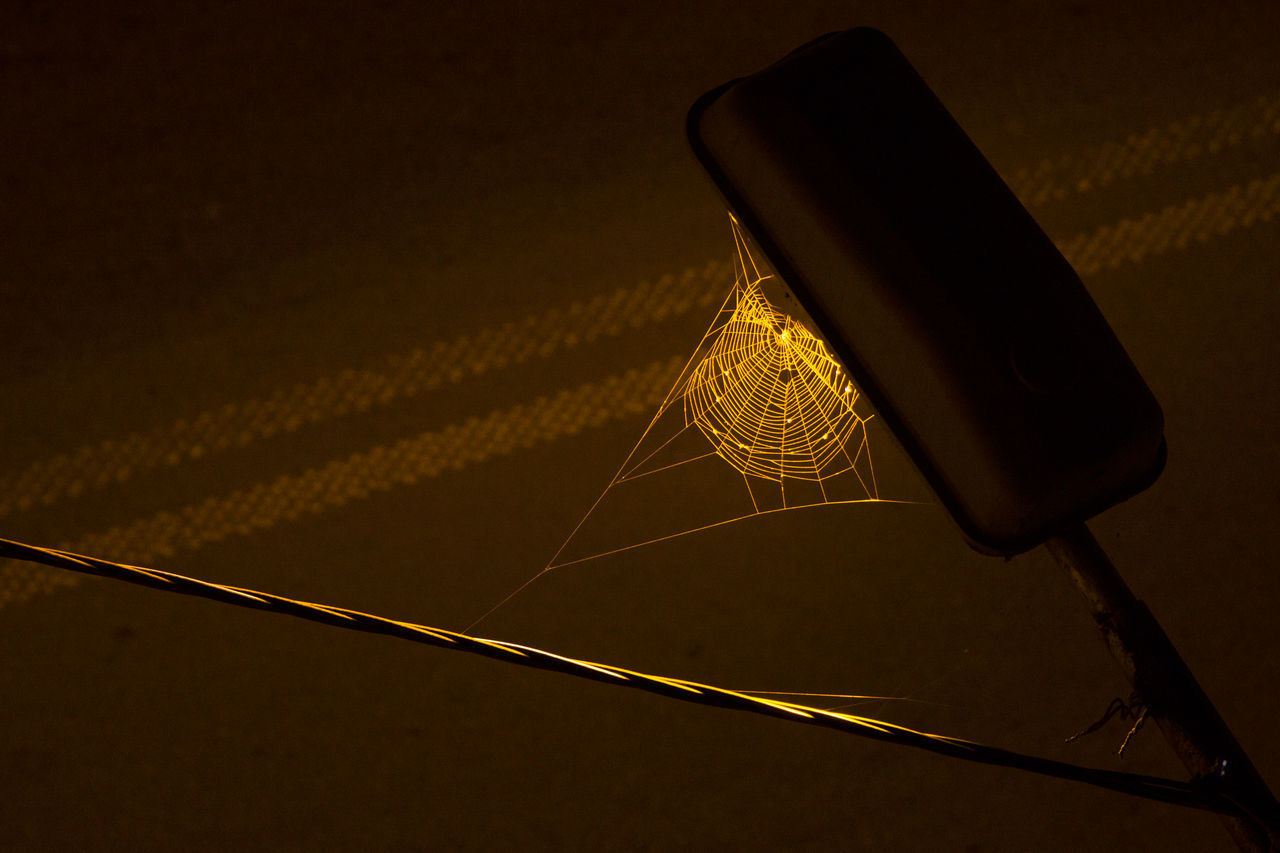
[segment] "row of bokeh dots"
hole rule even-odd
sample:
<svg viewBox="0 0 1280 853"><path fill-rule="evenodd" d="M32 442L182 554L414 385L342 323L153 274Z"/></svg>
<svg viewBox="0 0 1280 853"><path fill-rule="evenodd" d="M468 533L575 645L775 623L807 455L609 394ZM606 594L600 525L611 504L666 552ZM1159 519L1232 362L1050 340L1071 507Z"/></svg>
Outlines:
<svg viewBox="0 0 1280 853"><path fill-rule="evenodd" d="M28 499L37 484L42 501L49 504L59 496L78 493L98 470L97 482L123 479L161 460L175 464L165 452L197 457L206 445L220 448L233 446L226 433L209 439L218 427L229 428L237 417L249 419L251 434L266 436L295 423L312 422L384 399L391 393L414 393L440 381L408 369L379 384L366 385L381 391L356 390L368 374L352 371L308 385L287 394L224 409L147 434L139 434L119 442L106 442L31 468L0 493L0 501L14 499L26 485ZM1280 171L1271 175L1113 226L1106 226L1062 244L1064 254L1080 273L1086 275L1200 242L1280 216ZM70 579L20 565L0 566L0 606L67 583ZM614 295L601 315L602 322L627 306L647 305L653 317L662 298L685 277L665 277L643 288L646 298L636 297L630 289L625 297ZM715 299L716 293L708 284L697 297L693 286L681 290L685 308ZM484 358L466 362L467 355L476 352L454 341L446 352L454 355L450 363L470 363L473 373ZM708 265L690 284L727 274L726 265ZM167 512L145 522L165 531ZM543 331L542 324L525 322L508 326ZM146 559L117 551L109 552L126 559ZM240 529L253 529L253 521L240 521ZM607 332L611 325L593 324L592 328ZM82 472L74 467L78 460L87 470ZM494 353L492 346L479 353Z"/></svg>
<svg viewBox="0 0 1280 853"><path fill-rule="evenodd" d="M464 335L390 359L386 370L349 370L281 390L263 399L237 402L122 439L102 441L31 465L12 478L0 478L0 517L125 481L148 470L176 465L355 412L361 412L474 376L554 353L711 304L729 286L729 265L718 261L557 308L472 335Z"/></svg>
<svg viewBox="0 0 1280 853"><path fill-rule="evenodd" d="M122 439L98 442L29 466L15 477L0 478L0 516L74 496L161 466L170 466L355 411L359 411L580 344L711 304L729 277L728 265L715 262L488 329L472 336L462 336L391 359L386 371L348 371L279 391L264 399L232 404ZM1010 184L1027 203L1036 204L1099 187L1117 179L1150 172L1155 166L1189 160L1246 141L1280 134L1280 95L1265 95L1229 109L1193 117L1084 152L1015 172ZM1280 213L1280 176L1280 172L1069 239L1060 246L1079 273L1087 275L1272 220ZM25 569L0 567L0 604L29 597L27 586L55 587L71 578L34 580Z"/></svg>
<svg viewBox="0 0 1280 853"><path fill-rule="evenodd" d="M1076 153L1042 161L1035 167L1015 170L1009 180L1011 187L1025 205L1036 206L1064 199L1073 194L1102 188L1118 180L1150 174L1158 167L1190 161L1203 156L1211 156L1240 144L1280 136L1280 92L1259 96L1231 107L1173 122L1165 127L1155 128Z"/></svg>
<svg viewBox="0 0 1280 853"><path fill-rule="evenodd" d="M1175 249L1184 249L1193 243L1205 243L1212 239L1271 220L1280 214L1280 170L1269 175L1180 204L1168 206L1159 211L1104 227L1059 244L1063 254L1080 275L1090 275L1128 263L1138 263L1147 258Z"/></svg>
<svg viewBox="0 0 1280 853"><path fill-rule="evenodd" d="M194 459L314 423L372 407L569 348L710 304L728 277L727 264L714 262L484 330L473 336L464 335L391 359L386 371L351 370L276 392L268 398L234 403L153 430L94 444L35 463L12 478L0 478L0 517L124 481L141 472ZM1187 161L1250 140L1280 135L1280 94L1266 94L1229 108L1195 116L1014 172L1010 185L1025 203L1033 206L1151 171L1158 166ZM1271 218L1276 213L1274 176L1253 183L1074 237L1063 245L1081 275L1141 258Z"/></svg>
<svg viewBox="0 0 1280 853"><path fill-rule="evenodd" d="M683 357L673 357L547 396L352 455L294 475L287 475L235 492L155 515L58 547L132 563L146 563L171 557L235 536L245 535L308 515L321 513L398 486L405 486L521 449L597 427L616 419L646 413L661 403L683 364ZM75 583L74 574L12 561L0 566L0 608Z"/></svg>

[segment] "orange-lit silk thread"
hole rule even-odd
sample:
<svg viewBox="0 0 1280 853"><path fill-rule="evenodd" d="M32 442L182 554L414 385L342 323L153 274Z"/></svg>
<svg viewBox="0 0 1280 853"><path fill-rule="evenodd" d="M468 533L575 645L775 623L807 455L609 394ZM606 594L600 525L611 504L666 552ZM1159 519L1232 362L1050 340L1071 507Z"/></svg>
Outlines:
<svg viewBox="0 0 1280 853"><path fill-rule="evenodd" d="M163 464L175 464L207 446L218 448L237 444L218 432L243 418L253 418L262 437L343 411L350 403L333 400L374 399L370 393L337 390L329 397L324 388L351 389L360 386L360 373L346 370L341 381L331 379L281 392L267 400L234 405L124 440L92 445L32 466L6 484L0 495L8 510L44 503ZM1280 171L1152 213L1135 220L1127 220L1059 242L1066 256L1083 276L1199 243L1276 218L1280 213ZM38 594L71 585L74 578L11 565L0 565L0 605L25 601ZM313 394L320 397L315 410L306 415ZM455 342L448 351L462 354L467 349ZM647 300L657 314L671 311Z"/></svg>
<svg viewBox="0 0 1280 853"><path fill-rule="evenodd" d="M608 294L416 350L390 360L385 371L350 370L274 392L268 398L232 403L159 428L93 444L34 463L14 476L0 476L0 517L126 480L146 471L180 463L438 387L606 335L619 335L628 327L661 320L710 303L729 273L724 264L714 262ZM1207 158L1244 143L1280 136L1280 94L1268 93L1223 109L1195 115L1011 172L1009 184L1025 204L1033 207L1105 186L1165 166ZM1230 230L1269 220L1276 212L1274 189L1263 179L1138 218L1138 234L1127 236L1122 222L1059 242L1082 275L1130 262ZM1240 216L1231 216L1230 206L1244 204ZM1194 220L1200 227L1185 229Z"/></svg>
<svg viewBox="0 0 1280 853"><path fill-rule="evenodd" d="M662 404L606 491L616 486L716 454L744 476L778 483L785 504L785 478L821 481L852 471L863 485L863 498L849 503L878 499L865 431L866 419L852 408L860 396L837 361L827 351L824 344L797 321L771 306L759 287L768 277L752 256L740 225L730 216L735 248L735 286ZM644 466L673 440L695 426L707 441L707 451L657 468ZM651 452L633 463L638 450L669 408L682 404L684 418L681 427ZM695 532L742 519L761 512L748 481L754 512L686 531ZM563 546L543 570L555 568ZM674 538L666 535L631 547ZM865 473L857 471L856 460L863 460ZM821 503L829 502L824 488Z"/></svg>
<svg viewBox="0 0 1280 853"><path fill-rule="evenodd" d="M732 214L730 219L735 248L735 284L660 406L616 473L544 567L471 622L465 630L470 631L547 572L760 516L805 507L880 502L865 427L870 416L862 417L853 408L860 395L822 342L794 319L772 307L759 287L768 277L752 256L744 234ZM560 558L613 488L715 455L741 473L753 511L746 513L735 512L721 520L570 559ZM695 427L707 441L703 451L660 466L645 466L677 438ZM672 408L683 411L682 424L654 449L634 462L642 446ZM843 475L857 479L862 494L854 499L832 500L823 483ZM819 499L787 503L786 479L817 482ZM777 484L781 507L761 509L751 480Z"/></svg>
<svg viewBox="0 0 1280 853"><path fill-rule="evenodd" d="M819 481L854 469L854 460L846 448L855 433L861 434L865 420L853 410L859 395L823 343L792 318L777 311L767 301L754 281L735 293L736 307L706 356L693 370L684 393L686 422L695 424L718 454L744 474L780 482L786 477Z"/></svg>
<svg viewBox="0 0 1280 853"><path fill-rule="evenodd" d="M385 372L345 371L317 382L282 390L263 400L234 403L157 429L91 445L33 464L15 477L0 479L0 515L52 502L154 469L247 443L354 410L361 410L433 387L587 340L591 335L617 334L636 322L621 319L628 309L655 320L710 302L716 279L725 273L725 265L713 263L681 274L563 309L555 309L472 336L441 343L393 361L393 369ZM1280 212L1280 171L1269 175L1059 242L1066 256L1083 276L1150 257L1273 220ZM1197 142L1152 144L1166 153L1139 157L1130 164L1112 168L1108 180L1146 170L1152 164L1178 162L1249 139L1280 133L1280 97L1257 98L1253 118L1243 109L1212 114L1198 124L1193 116L1187 126L1215 129L1203 147ZM0 564L0 606L66 585L63 580L33 576L28 570ZM1062 176L1071 164L1090 162L1080 156L1037 168L1035 181L1071 182ZM1011 181L1020 193L1031 193L1029 178ZM1073 191L1087 191L1099 181L1078 181ZM1104 153L1119 150L1112 144L1101 149ZM1154 130L1145 136L1162 140ZM556 332L561 321L568 327Z"/></svg>

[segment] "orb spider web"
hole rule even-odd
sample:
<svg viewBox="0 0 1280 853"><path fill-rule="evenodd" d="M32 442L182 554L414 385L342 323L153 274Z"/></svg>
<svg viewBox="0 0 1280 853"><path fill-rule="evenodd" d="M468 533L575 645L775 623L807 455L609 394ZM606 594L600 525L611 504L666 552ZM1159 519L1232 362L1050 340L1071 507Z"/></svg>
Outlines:
<svg viewBox="0 0 1280 853"><path fill-rule="evenodd" d="M818 482L849 472L861 478L855 460L868 452L863 418L853 409L859 395L823 343L796 320L772 307L759 288L760 277L736 283L732 315L716 334L709 351L690 372L682 393L686 427L695 424L721 457L744 475L778 483L785 502L785 481L788 477ZM868 497L876 497L875 477L868 458L867 478L862 484ZM852 455L847 448L856 435L858 448Z"/></svg>
<svg viewBox="0 0 1280 853"><path fill-rule="evenodd" d="M471 624L472 628L549 571L768 514L814 506L881 502L868 440L867 425L875 415L860 413L861 395L827 345L803 323L772 305L762 287L774 277L760 268L736 219L729 215L735 250L733 287L656 413L614 476L543 569ZM675 531L613 547L590 549L584 556L566 556L566 552L607 498L634 481L709 462L737 472L746 493L737 511L706 523L680 524ZM649 502L633 515L649 516L656 508Z"/></svg>

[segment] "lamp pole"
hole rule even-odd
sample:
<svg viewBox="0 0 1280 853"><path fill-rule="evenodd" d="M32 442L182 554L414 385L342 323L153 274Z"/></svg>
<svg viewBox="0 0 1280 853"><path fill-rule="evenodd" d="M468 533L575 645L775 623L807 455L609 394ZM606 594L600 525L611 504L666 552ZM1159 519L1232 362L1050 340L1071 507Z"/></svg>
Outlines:
<svg viewBox="0 0 1280 853"><path fill-rule="evenodd" d="M1166 739L1195 781L1237 803L1246 817L1219 815L1239 847L1246 852L1280 850L1280 805L1147 606L1134 595L1085 524L1081 522L1045 542L1045 547L1066 572L1082 595L1111 652Z"/></svg>

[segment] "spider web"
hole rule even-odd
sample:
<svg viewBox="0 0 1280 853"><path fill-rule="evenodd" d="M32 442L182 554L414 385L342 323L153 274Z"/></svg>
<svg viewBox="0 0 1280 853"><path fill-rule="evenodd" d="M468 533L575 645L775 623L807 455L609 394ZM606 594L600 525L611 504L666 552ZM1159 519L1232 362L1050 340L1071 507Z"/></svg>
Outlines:
<svg viewBox="0 0 1280 853"><path fill-rule="evenodd" d="M656 413L614 476L543 569L475 621L469 630L549 571L768 514L814 506L881 502L866 427L875 415L861 412L861 394L823 341L798 320L773 306L762 288L774 277L755 261L743 230L731 213L735 276L733 287ZM672 532L647 537L624 534L607 524L603 539L575 552L571 551L603 504L616 500L623 507L611 515L654 524L663 512L673 516ZM737 490L738 496L729 512L709 498ZM686 471L694 472L687 480L661 485L653 481ZM623 495L642 479L651 487L645 494Z"/></svg>
<svg viewBox="0 0 1280 853"><path fill-rule="evenodd" d="M681 390L685 411L685 428L695 424L719 456L744 475L778 483L785 504L785 482L788 477L818 482L852 471L861 481L867 498L874 498L877 491L867 443L864 418L853 409L859 395L823 343L796 320L772 307L759 287L766 276L740 274L731 297L734 307L729 319L716 330L709 352L698 360ZM740 242L740 270L751 261ZM867 461L865 480L857 464L864 455Z"/></svg>

